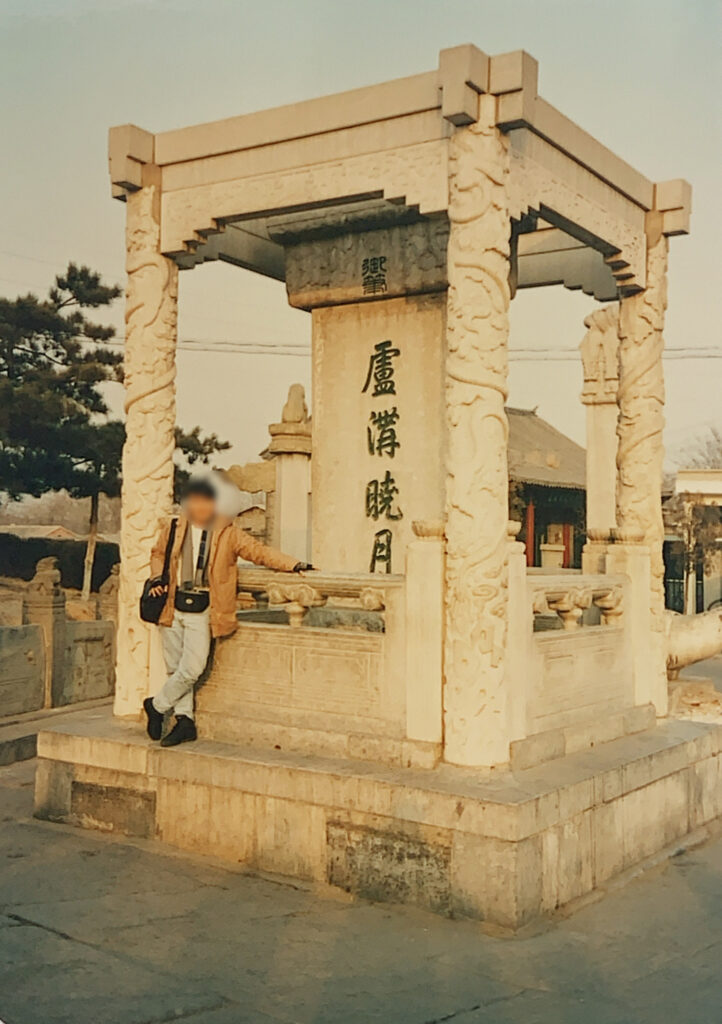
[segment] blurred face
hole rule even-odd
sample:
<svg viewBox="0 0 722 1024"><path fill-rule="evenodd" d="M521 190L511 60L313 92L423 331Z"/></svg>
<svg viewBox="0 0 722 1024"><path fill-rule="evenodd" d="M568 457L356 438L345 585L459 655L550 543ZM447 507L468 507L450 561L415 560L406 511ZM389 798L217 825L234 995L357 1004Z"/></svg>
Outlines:
<svg viewBox="0 0 722 1024"><path fill-rule="evenodd" d="M186 514L193 525L204 528L208 526L216 515L216 503L215 498L201 494L195 493L191 493L186 498L184 502Z"/></svg>

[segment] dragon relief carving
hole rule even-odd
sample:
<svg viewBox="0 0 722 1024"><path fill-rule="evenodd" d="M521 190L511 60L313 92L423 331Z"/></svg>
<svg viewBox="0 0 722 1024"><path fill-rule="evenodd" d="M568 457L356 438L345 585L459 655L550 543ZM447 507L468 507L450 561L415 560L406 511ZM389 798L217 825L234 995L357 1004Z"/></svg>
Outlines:
<svg viewBox="0 0 722 1024"><path fill-rule="evenodd" d="M127 248L126 339L125 343L126 437L122 462L123 476L121 542L122 557L119 586L119 635L124 638L118 653L115 710L118 715L136 714L145 695L149 669L149 627L138 619L138 599L148 572L149 553L158 528L159 517L170 512L172 499L173 457L174 450L178 267L160 253L159 198L153 185L128 195L126 238Z"/></svg>
<svg viewBox="0 0 722 1024"><path fill-rule="evenodd" d="M444 704L447 760L475 766L508 760L508 743L505 730L504 661L507 608L507 502L508 488L506 399L507 395L510 230L506 191L509 163L508 140L494 125L494 96L480 97L480 121L455 131L449 143L449 213L446 392L448 432L445 688Z"/></svg>
<svg viewBox="0 0 722 1024"><path fill-rule="evenodd" d="M621 533L631 531L649 546L651 561L651 597L652 629L658 637L663 671L664 603L664 569L662 552L664 535L660 495L663 471L664 384L662 358L664 345L663 330L667 301L666 282L668 239L661 235L649 243L647 257L647 286L644 291L621 301L619 327L620 345L618 402L619 406L617 471L617 520Z"/></svg>

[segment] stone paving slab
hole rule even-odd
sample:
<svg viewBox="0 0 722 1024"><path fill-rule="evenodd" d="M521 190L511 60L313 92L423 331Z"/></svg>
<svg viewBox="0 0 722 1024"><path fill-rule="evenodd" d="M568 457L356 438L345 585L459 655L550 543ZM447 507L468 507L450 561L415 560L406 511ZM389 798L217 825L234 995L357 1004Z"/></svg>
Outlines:
<svg viewBox="0 0 722 1024"><path fill-rule="evenodd" d="M31 819L33 763L27 762L0 770L0 874L0 1018L7 1024L156 1024L176 1020L196 1024L472 1024L704 1024L717 1020L722 998L722 840L683 853L540 931L502 940L486 933L478 923L443 919L412 908L373 904L331 894L330 890L251 875L209 859L191 857L155 842L76 830Z"/></svg>

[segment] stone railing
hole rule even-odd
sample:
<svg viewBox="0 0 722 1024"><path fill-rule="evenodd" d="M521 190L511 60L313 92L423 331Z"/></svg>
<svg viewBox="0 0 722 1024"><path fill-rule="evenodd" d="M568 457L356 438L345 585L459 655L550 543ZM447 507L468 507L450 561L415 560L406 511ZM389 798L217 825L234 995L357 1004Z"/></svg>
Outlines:
<svg viewBox="0 0 722 1024"><path fill-rule="evenodd" d="M559 730L579 728L586 723L611 722L610 716L617 716L612 731L623 718L627 709L648 702L636 694L634 634L635 606L630 577L623 571L603 572L556 571L551 573L526 571L524 547L516 539L517 524L509 524L509 551L507 661L508 682L513 696L509 703L510 730L516 744L542 734L560 736Z"/></svg>
<svg viewBox="0 0 722 1024"><path fill-rule="evenodd" d="M419 640L408 632L407 578L393 575L307 573L301 576L254 568L238 569L239 609L237 632L217 646L211 670L198 693L197 717L207 737L225 742L267 745L304 752L423 765L435 763L440 750L441 678L437 674L435 694L424 691L419 673L408 670L409 659L415 655ZM441 629L426 628L426 661L440 660Z"/></svg>
<svg viewBox="0 0 722 1024"><path fill-rule="evenodd" d="M431 525L415 524L415 540L409 545L405 575L305 573L299 576L251 567L238 569L239 629L217 646L211 671L198 694L197 714L205 735L213 739L322 754L385 761L398 765L433 766L440 756L442 735L443 535Z"/></svg>
<svg viewBox="0 0 722 1024"><path fill-rule="evenodd" d="M604 625L619 625L624 611L624 579L620 576L578 574L572 575L536 575L528 578L527 588L534 616L556 614L561 622L562 628L567 631L574 631L583 626ZM594 608L598 609L599 615L585 618L585 612Z"/></svg>
<svg viewBox="0 0 722 1024"><path fill-rule="evenodd" d="M242 608L249 609L249 596L258 610L278 608L288 613L288 625L292 628L299 628L307 622L310 609L324 607L379 613L384 623L388 592L403 587L403 577L366 574L352 575L332 575L314 571L299 577L264 569L240 568L238 572L238 589Z"/></svg>

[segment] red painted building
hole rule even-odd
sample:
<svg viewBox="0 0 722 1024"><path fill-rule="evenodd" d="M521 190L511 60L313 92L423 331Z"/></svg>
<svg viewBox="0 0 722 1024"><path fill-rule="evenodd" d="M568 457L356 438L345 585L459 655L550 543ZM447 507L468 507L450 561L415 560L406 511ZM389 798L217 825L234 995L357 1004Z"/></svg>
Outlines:
<svg viewBox="0 0 722 1024"><path fill-rule="evenodd" d="M585 450L531 410L508 408L509 426L510 517L522 522L521 540L527 545L527 565L567 568L578 568L581 564L581 551L585 537L585 507L586 461Z"/></svg>

